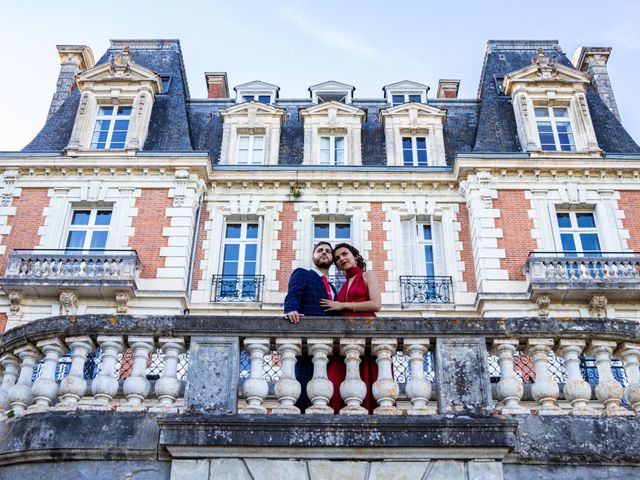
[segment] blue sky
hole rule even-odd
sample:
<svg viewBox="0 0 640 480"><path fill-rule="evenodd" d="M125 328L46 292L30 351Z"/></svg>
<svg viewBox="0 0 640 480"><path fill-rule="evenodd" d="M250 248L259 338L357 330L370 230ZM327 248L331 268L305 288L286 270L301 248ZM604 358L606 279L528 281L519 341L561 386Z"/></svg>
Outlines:
<svg viewBox="0 0 640 480"><path fill-rule="evenodd" d="M354 85L356 97L381 97L383 85L406 79L428 84L434 96L439 78L461 78L460 97L472 98L476 96L485 44L488 39L557 39L569 57L580 46L609 46L614 48L609 63L609 72L624 125L636 141L640 143L640 112L638 97L640 89L640 2L634 0L606 2L587 0L537 1L519 9L518 2L490 1L340 1L335 0L286 2L282 1L142 1L78 2L60 1L4 1L0 23L0 134L0 151L20 150L38 131L44 122L59 71L55 44L85 44L92 48L97 59L104 53L110 39L137 38L177 38L181 41L192 97L206 97L204 71L227 71L231 86L257 79L277 84L282 98L308 97L307 86L331 79Z"/></svg>

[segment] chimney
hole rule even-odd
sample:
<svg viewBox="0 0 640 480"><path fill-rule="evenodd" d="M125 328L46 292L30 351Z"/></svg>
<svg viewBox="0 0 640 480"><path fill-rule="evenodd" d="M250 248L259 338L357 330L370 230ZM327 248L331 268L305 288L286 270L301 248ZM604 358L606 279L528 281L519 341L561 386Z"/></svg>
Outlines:
<svg viewBox="0 0 640 480"><path fill-rule="evenodd" d="M437 98L457 98L459 88L460 80L454 79L440 79L438 85Z"/></svg>
<svg viewBox="0 0 640 480"><path fill-rule="evenodd" d="M612 49L609 47L581 47L574 54L572 61L576 69L582 72L588 73L591 77L591 83L593 87L605 104L620 122L620 116L606 66Z"/></svg>
<svg viewBox="0 0 640 480"><path fill-rule="evenodd" d="M227 80L227 76L226 72L206 72L205 76L207 83L207 89L208 93L207 98L229 98L229 92Z"/></svg>
<svg viewBox="0 0 640 480"><path fill-rule="evenodd" d="M57 82L56 91L53 96L47 118L51 117L60 107L69 96L75 87L75 75L94 66L95 62L92 51L89 47L82 45L57 45L57 48L61 67Z"/></svg>

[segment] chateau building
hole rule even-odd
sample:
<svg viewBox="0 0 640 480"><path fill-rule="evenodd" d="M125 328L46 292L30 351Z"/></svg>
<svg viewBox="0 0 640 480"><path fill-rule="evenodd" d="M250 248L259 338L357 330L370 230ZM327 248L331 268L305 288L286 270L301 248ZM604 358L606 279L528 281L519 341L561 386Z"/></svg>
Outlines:
<svg viewBox="0 0 640 480"><path fill-rule="evenodd" d="M208 99L191 98L178 40L115 40L98 62L86 45L58 45L61 69L45 126L21 152L0 152L0 319L5 329L0 346L0 411L0 478L36 478L66 471L96 478L345 478L488 479L579 478L600 475L639 478L637 455L640 405L640 182L640 148L623 127L607 71L611 48L583 47L570 60L556 41L488 41L476 98L458 99L459 80L441 79L436 89L408 79L382 86L380 98L359 98L355 86L332 80L310 86L308 98L291 99L275 84L258 80L229 88L226 72L205 72ZM355 244L382 284L380 319L310 318L292 326L281 317L289 277L295 268L311 266L312 245L321 240ZM337 416L327 406L327 357L344 355L348 374L340 389L348 410ZM372 390L379 408L371 415L362 412L357 366L363 354L375 356L380 372ZM293 367L301 353L313 357L314 375L306 390L313 405L303 412L294 405L302 390ZM345 280L332 270L336 285Z"/></svg>

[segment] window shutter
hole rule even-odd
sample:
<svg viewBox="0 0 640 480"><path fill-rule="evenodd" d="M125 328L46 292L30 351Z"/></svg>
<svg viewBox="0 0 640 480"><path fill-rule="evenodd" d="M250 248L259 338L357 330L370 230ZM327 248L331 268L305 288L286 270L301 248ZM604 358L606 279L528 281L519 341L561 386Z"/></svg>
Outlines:
<svg viewBox="0 0 640 480"><path fill-rule="evenodd" d="M416 229L416 223L415 218L408 220L402 221L402 275L419 275L418 267L417 248L416 242L417 238Z"/></svg>
<svg viewBox="0 0 640 480"><path fill-rule="evenodd" d="M434 267L435 275L439 276L446 275L446 270L445 266L443 238L442 225L441 221L434 221L433 218L431 222L432 234L432 238L434 261Z"/></svg>

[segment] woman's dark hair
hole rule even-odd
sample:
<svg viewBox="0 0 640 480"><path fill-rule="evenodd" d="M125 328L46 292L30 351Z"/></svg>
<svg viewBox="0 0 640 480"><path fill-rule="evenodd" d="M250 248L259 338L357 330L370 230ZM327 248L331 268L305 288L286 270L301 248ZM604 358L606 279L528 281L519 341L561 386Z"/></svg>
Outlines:
<svg viewBox="0 0 640 480"><path fill-rule="evenodd" d="M333 256L335 260L336 256L336 251L341 248L345 248L349 250L355 258L356 265L366 271L366 263L360 253L356 248L349 244L345 243L340 243L334 247L333 252Z"/></svg>

